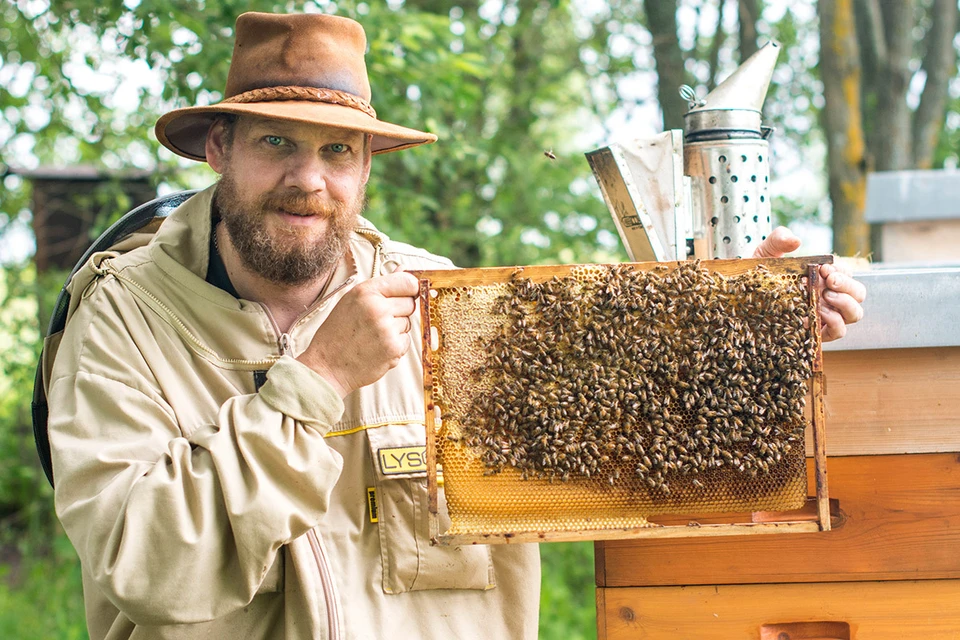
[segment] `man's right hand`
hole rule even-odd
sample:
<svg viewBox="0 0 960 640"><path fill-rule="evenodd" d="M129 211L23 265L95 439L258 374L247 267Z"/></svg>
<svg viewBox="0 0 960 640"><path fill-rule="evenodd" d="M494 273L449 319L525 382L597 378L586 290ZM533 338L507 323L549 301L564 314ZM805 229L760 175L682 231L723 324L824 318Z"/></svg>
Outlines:
<svg viewBox="0 0 960 640"><path fill-rule="evenodd" d="M363 282L344 295L317 331L311 343L298 359L326 379L343 398L355 389L375 382L397 365L410 347L411 342L408 334L412 326L411 316L416 308L416 297L419 292L419 283L413 275L403 272L396 272Z"/></svg>

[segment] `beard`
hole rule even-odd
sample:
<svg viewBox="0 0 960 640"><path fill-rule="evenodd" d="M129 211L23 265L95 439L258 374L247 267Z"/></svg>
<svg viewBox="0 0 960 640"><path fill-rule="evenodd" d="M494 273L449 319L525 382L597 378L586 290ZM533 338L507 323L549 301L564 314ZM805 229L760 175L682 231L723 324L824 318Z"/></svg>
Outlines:
<svg viewBox="0 0 960 640"><path fill-rule="evenodd" d="M214 195L213 206L226 228L231 242L246 268L270 282L285 285L299 285L313 281L334 269L345 252L350 235L354 229L365 202L365 191L363 186L351 201L332 205L320 202L318 198L302 192L284 193L267 192L251 203L241 197L235 177L229 169L222 174ZM317 237L311 237L312 229L295 227L283 227L271 234L266 225L267 212L279 210L294 214L323 216L327 221L326 231Z"/></svg>

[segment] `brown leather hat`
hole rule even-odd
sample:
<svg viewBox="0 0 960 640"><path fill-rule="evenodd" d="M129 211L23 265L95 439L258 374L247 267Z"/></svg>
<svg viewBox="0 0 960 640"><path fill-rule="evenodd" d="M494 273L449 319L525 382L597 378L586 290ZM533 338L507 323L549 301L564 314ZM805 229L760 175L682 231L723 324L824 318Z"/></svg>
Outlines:
<svg viewBox="0 0 960 640"><path fill-rule="evenodd" d="M158 140L176 154L204 162L206 133L218 113L252 114L257 116L333 126L372 134L372 151L375 155L437 141L435 135L380 121L370 103L371 93L364 60L366 37L360 24L347 18L320 14L301 14L281 15L249 12L239 16L236 23L236 40L223 101L215 105L174 110L162 116L154 127Z"/></svg>

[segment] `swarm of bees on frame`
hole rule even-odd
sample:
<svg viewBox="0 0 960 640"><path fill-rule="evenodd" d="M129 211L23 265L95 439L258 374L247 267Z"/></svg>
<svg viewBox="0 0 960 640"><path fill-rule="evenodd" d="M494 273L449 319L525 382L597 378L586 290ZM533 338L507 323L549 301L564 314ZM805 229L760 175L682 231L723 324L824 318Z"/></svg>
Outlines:
<svg viewBox="0 0 960 640"><path fill-rule="evenodd" d="M523 476L565 481L589 478L612 485L643 483L653 495L670 495L670 482L703 488L701 479L721 469L753 477L770 473L803 437L805 402L814 346L808 322L816 320L800 278L782 279L761 266L736 277L709 272L697 261L641 272L627 265L605 267L595 279L557 278L541 283L515 276L492 310L504 319L501 330L478 346L489 355L470 375L492 390L474 397L456 439L479 453L488 475L512 466Z"/></svg>

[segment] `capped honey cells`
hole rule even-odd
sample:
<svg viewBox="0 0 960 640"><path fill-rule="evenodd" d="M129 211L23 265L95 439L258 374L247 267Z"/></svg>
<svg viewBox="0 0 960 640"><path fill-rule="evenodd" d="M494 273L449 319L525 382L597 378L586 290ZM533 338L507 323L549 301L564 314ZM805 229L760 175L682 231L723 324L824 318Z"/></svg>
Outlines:
<svg viewBox="0 0 960 640"><path fill-rule="evenodd" d="M817 321L804 280L797 274L773 273L761 265L735 275L724 275L697 261L643 270L630 265L582 266L565 275L537 281L518 272L508 282L436 291L428 313L441 335L435 364L433 398L442 413L437 436L438 460L444 468L446 499L453 522L452 531L558 530L610 526L644 526L646 516L664 513L776 510L799 508L806 496L804 441L805 409L816 344L810 321Z"/></svg>

